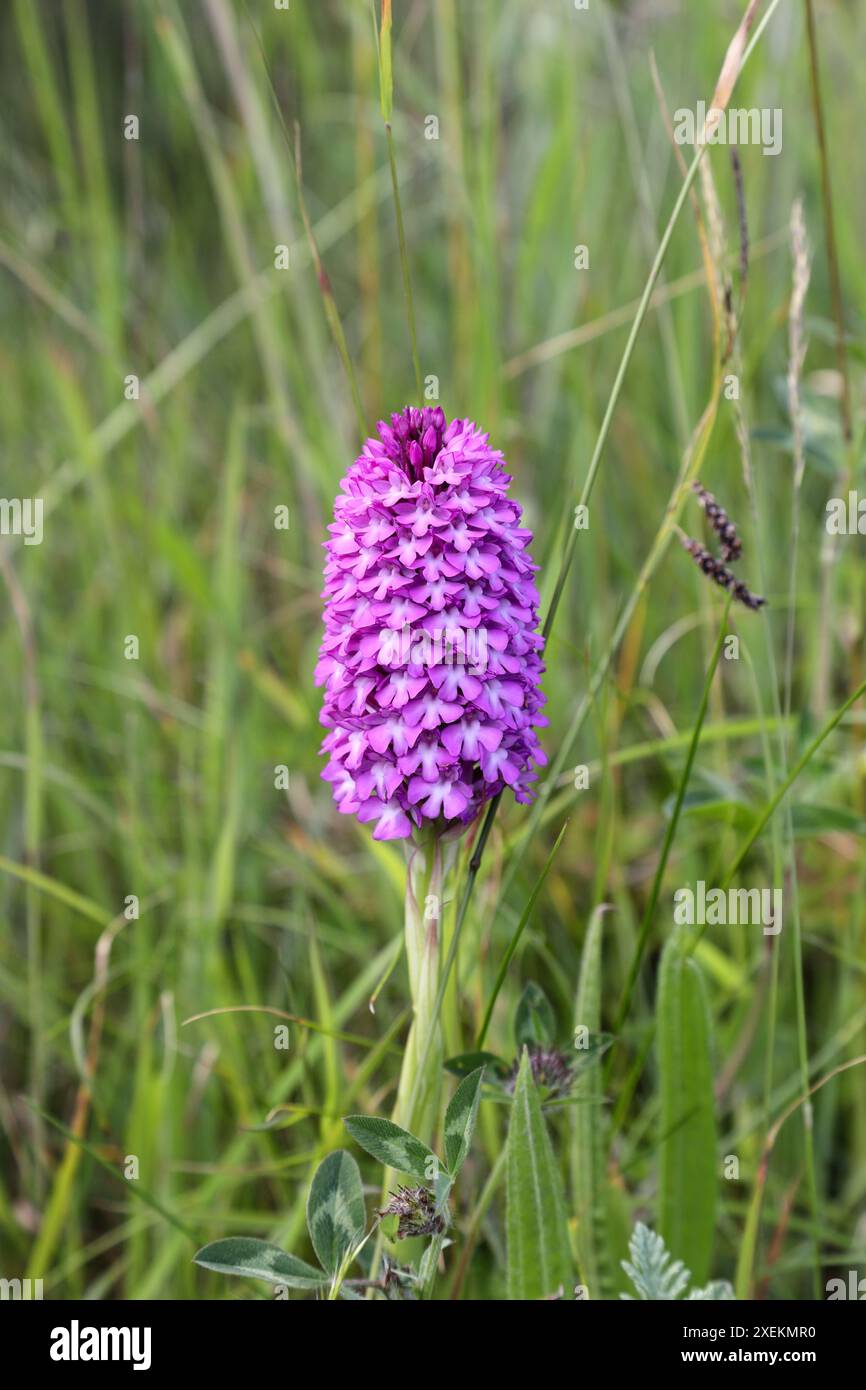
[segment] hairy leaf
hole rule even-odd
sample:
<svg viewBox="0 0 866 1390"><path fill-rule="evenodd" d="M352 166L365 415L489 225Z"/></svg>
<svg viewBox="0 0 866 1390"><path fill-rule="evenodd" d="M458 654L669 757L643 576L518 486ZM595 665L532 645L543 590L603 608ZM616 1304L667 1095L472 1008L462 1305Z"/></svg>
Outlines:
<svg viewBox="0 0 866 1390"><path fill-rule="evenodd" d="M317 1169L312 1182L307 1204L307 1222L312 1244L323 1267L331 1274L335 1273L345 1256L362 1234L365 1222L365 1209L360 1172L354 1158L345 1150L339 1150L326 1157Z"/></svg>
<svg viewBox="0 0 866 1390"><path fill-rule="evenodd" d="M218 1240L202 1248L194 1257L194 1262L205 1268L222 1273L253 1277L293 1288L310 1290L320 1288L328 1283L327 1275L278 1247L258 1239L246 1237L231 1237Z"/></svg>
<svg viewBox="0 0 866 1390"><path fill-rule="evenodd" d="M696 961L682 952L678 938L669 939L662 954L657 1002L657 1034L660 1088L659 1228L672 1254L683 1259L700 1282L708 1277L714 1236L717 1187L716 1136L709 1014L703 978Z"/></svg>
<svg viewBox="0 0 866 1390"><path fill-rule="evenodd" d="M346 1129L363 1149L387 1166L426 1182L434 1182L441 1165L435 1154L420 1140L399 1126L385 1118L358 1115L347 1117L344 1121Z"/></svg>
<svg viewBox="0 0 866 1390"><path fill-rule="evenodd" d="M462 1080L458 1086L447 1108L445 1119L445 1154L447 1167L451 1176L456 1177L469 1151L476 1122L485 1067L480 1067Z"/></svg>
<svg viewBox="0 0 866 1390"><path fill-rule="evenodd" d="M630 1261L622 1261L623 1268L633 1283L641 1300L668 1301L679 1299L684 1292L690 1280L690 1273L680 1260L673 1261L662 1237L648 1228L642 1223L637 1223L629 1244ZM632 1295L622 1293L621 1298L631 1301Z"/></svg>
<svg viewBox="0 0 866 1390"><path fill-rule="evenodd" d="M735 1299L734 1289L728 1281L713 1281L703 1288L691 1291L688 1296L689 1300L716 1301L724 1300L731 1301Z"/></svg>
<svg viewBox="0 0 866 1390"><path fill-rule="evenodd" d="M541 1045L551 1046L554 1042L556 1034L555 1016L552 1007L542 989L535 983L530 981L526 986L516 1009L514 1028L516 1046L519 1052L524 1046Z"/></svg>
<svg viewBox="0 0 866 1390"><path fill-rule="evenodd" d="M509 1299L528 1300L544 1298L570 1287L573 1273L562 1180L545 1124L527 1053L524 1048L516 1083L508 1133L506 1167L507 1287Z"/></svg>
<svg viewBox="0 0 866 1390"><path fill-rule="evenodd" d="M600 1297L601 1244L604 1235L595 1228L604 1220L601 1212L604 1177L603 1133L604 1120L598 1109L602 1099L602 1084L599 1072L595 1069L575 1081L574 1098L594 1103L575 1106L572 1116L572 1178L577 1211L577 1244L580 1273L592 1297ZM584 942L575 1008L575 1025L587 1028L594 1043L600 1026L603 910L599 909L593 913ZM586 1053L577 1053L578 1057L586 1057Z"/></svg>
<svg viewBox="0 0 866 1390"><path fill-rule="evenodd" d="M484 1066L490 1071L499 1076L507 1075L509 1068L508 1064L494 1054L483 1050L459 1054L446 1060L444 1064L446 1070L457 1077L464 1078L479 1067Z"/></svg>

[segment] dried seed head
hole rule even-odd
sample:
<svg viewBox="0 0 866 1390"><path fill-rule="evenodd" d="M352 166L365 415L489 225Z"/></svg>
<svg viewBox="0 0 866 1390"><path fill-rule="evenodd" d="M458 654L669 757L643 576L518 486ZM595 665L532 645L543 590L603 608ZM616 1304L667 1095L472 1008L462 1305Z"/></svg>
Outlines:
<svg viewBox="0 0 866 1390"><path fill-rule="evenodd" d="M722 548L722 558L725 563L732 563L740 558L742 551L742 543L737 533L735 525L728 516L725 510L702 484L696 481L691 485L705 511L711 525L719 537Z"/></svg>
<svg viewBox="0 0 866 1390"><path fill-rule="evenodd" d="M398 1222L397 1239L441 1233L445 1230L445 1219L436 1208L435 1196L431 1190L422 1186L411 1188L400 1186L397 1192L390 1194L390 1199L386 1207L378 1213L380 1217L395 1215L399 1218Z"/></svg>
<svg viewBox="0 0 866 1390"><path fill-rule="evenodd" d="M745 584L741 581L714 555L698 542L686 536L682 536L682 545L691 554L702 571L714 580L719 585L732 593L734 598L750 609L756 610L765 605L767 599L752 594Z"/></svg>

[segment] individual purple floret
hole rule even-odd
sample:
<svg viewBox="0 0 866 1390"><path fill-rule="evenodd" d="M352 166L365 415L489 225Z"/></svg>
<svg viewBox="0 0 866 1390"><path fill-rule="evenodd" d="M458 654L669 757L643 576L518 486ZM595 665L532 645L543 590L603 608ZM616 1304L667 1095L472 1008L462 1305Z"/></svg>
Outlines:
<svg viewBox="0 0 866 1390"><path fill-rule="evenodd" d="M322 776L331 783L340 811L376 823L374 839L404 838L426 822L441 830L473 819L485 802L508 785L522 803L531 800L535 766L546 762L534 729L548 722L540 712L543 637L536 632L538 596L532 575L537 569L526 548L532 533L521 525L521 508L506 494L509 482L501 455L472 421L457 418L447 425L442 408L409 408L378 424L378 439L369 438L343 480L326 546L324 627L315 682L326 685L321 721L329 730L321 748L330 758Z"/></svg>

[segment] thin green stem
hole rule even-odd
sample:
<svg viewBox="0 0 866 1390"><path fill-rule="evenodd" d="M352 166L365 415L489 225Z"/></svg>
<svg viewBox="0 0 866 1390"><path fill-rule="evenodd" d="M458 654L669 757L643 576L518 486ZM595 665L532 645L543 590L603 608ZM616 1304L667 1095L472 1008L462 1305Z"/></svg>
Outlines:
<svg viewBox="0 0 866 1390"><path fill-rule="evenodd" d="M784 715L790 717L793 687L801 491L805 468L805 451L800 394L800 376L805 355L803 336L803 308L809 282L808 252L801 203L795 202L791 221L791 241L793 281L789 313L788 404L793 444L792 528L789 550L788 609L784 670ZM788 803L785 814L789 854L787 877L793 911L794 982L798 1050L803 1098L809 1096L808 1045L801 924L799 906L799 889L791 809ZM806 1104L803 1109L806 1179L812 1223L813 1255L813 1297L821 1298L821 1277L818 1193L810 1106Z"/></svg>
<svg viewBox="0 0 866 1390"><path fill-rule="evenodd" d="M423 399L423 386L417 344L417 337L414 304L409 267L394 147L392 128L390 122L386 122L385 128L397 227L400 259L411 351L416 384L418 404L420 406Z"/></svg>
<svg viewBox="0 0 866 1390"><path fill-rule="evenodd" d="M507 1156L507 1145L501 1145L464 1234L461 1257L449 1295L450 1300L459 1301L472 1252L476 1242L483 1218L502 1179Z"/></svg>
<svg viewBox="0 0 866 1390"><path fill-rule="evenodd" d="M865 679L835 712L812 740L782 781L756 820L751 830L745 839L722 885L725 890L731 883L751 848L791 787L817 751L847 712L866 691Z"/></svg>
<svg viewBox="0 0 866 1390"><path fill-rule="evenodd" d="M809 54L810 83L819 153L824 224L832 306L836 333L835 341L837 365L841 383L840 408L843 437L846 445L850 445L853 437L850 389L847 366L845 324L835 230L832 189L821 89L813 0L805 0L807 38Z"/></svg>
<svg viewBox="0 0 866 1390"><path fill-rule="evenodd" d="M413 1021L405 1049L394 1116L394 1120L427 1142L432 1136L437 1114L441 1075L442 1032L439 1020L442 998L437 989L441 951L441 935L446 879L456 856L457 844L433 835L424 844L411 846L408 852L405 916L406 951L413 1008Z"/></svg>
<svg viewBox="0 0 866 1390"><path fill-rule="evenodd" d="M684 767L680 780L673 809L668 824L650 894L642 921L631 965L614 1025L614 1034L619 1033L627 1015L646 946L652 926L663 880L695 759L708 704L713 681L726 634L732 598L730 593L725 604L717 637L705 679L701 698Z"/></svg>
<svg viewBox="0 0 866 1390"><path fill-rule="evenodd" d="M706 147L700 146L695 154L679 192L657 251L639 303L617 371L598 434L584 484L579 497L578 506L587 506L593 490L615 411L640 330L646 316L654 289L676 225L696 175ZM552 630L574 557L578 532L573 526L568 533L558 575L542 631L546 640Z"/></svg>
<svg viewBox="0 0 866 1390"><path fill-rule="evenodd" d="M579 703L537 798L513 855L500 892L500 901L507 898L527 848L542 820L547 802L565 765L572 747L581 731L602 686L639 603L667 549L686 495L686 485L698 472L715 423L720 385L720 376L717 370L713 384L710 401L696 430L694 446L685 456L678 476L675 481L663 518L629 596L621 611L612 635L590 679L587 689Z"/></svg>
<svg viewBox="0 0 866 1390"><path fill-rule="evenodd" d="M444 966L441 972L433 1010L433 1018L439 1017L451 970L455 961L460 937L485 847L502 793L500 792L492 799L468 867L466 880ZM411 1094L410 1109L414 1108L421 1077L425 1072L433 1042L432 1033L428 1033L419 1061L417 1072Z"/></svg>
<svg viewBox="0 0 866 1390"><path fill-rule="evenodd" d="M366 423L357 379L330 280L322 262L307 209L303 186L300 127L295 123L295 150L294 165L299 205L312 261L314 265L327 321L345 372L349 385L359 431L359 437L362 441L366 433Z"/></svg>
<svg viewBox="0 0 866 1390"><path fill-rule="evenodd" d="M295 139L293 147L279 101L264 46L244 0L244 10L258 48L277 119L293 165L300 211L310 253L314 266L328 324L348 380L360 436L362 441L366 433L366 424L357 379L329 278L323 266L304 197L300 129L299 123L295 121Z"/></svg>
<svg viewBox="0 0 866 1390"><path fill-rule="evenodd" d="M578 505L586 505L592 493L615 410L641 326L646 316L665 256L706 147L701 145L696 152L682 184L667 223L636 311L601 424ZM599 672L598 684L582 699L568 736L568 745L572 742L588 711L612 655L618 637L624 630L642 588L642 581L649 578L658 556L658 542L662 553L670 536L669 529L659 536L638 582L638 586L617 630L617 635ZM550 635L569 573L575 550L577 531L572 527L567 538L560 568L542 631L545 639ZM744 52L737 76L742 72L781 0L772 0ZM542 788L535 810L540 814L546 796ZM490 822L495 816L499 802L498 797L491 803ZM470 893L474 882L474 876L467 886ZM560 757L559 766L563 762L567 752ZM552 782L549 776L545 786Z"/></svg>
<svg viewBox="0 0 866 1390"><path fill-rule="evenodd" d="M497 998L504 982L509 965L525 928L532 914L537 900L569 824L567 819L561 828L545 864L526 905L502 960L487 1006L482 1024L477 1037L476 1046L478 1050L482 1049L487 1033Z"/></svg>

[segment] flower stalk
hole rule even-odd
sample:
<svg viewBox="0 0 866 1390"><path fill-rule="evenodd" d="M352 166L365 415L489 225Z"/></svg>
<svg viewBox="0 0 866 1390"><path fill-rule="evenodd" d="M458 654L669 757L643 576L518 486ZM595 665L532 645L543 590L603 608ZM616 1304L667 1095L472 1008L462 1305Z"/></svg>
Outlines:
<svg viewBox="0 0 866 1390"><path fill-rule="evenodd" d="M440 1097L443 1056L442 1030L437 1003L441 959L443 914L447 880L457 857L459 834L443 835L433 830L406 843L407 875L404 928L413 1019L406 1046L393 1120L428 1143L435 1127Z"/></svg>

